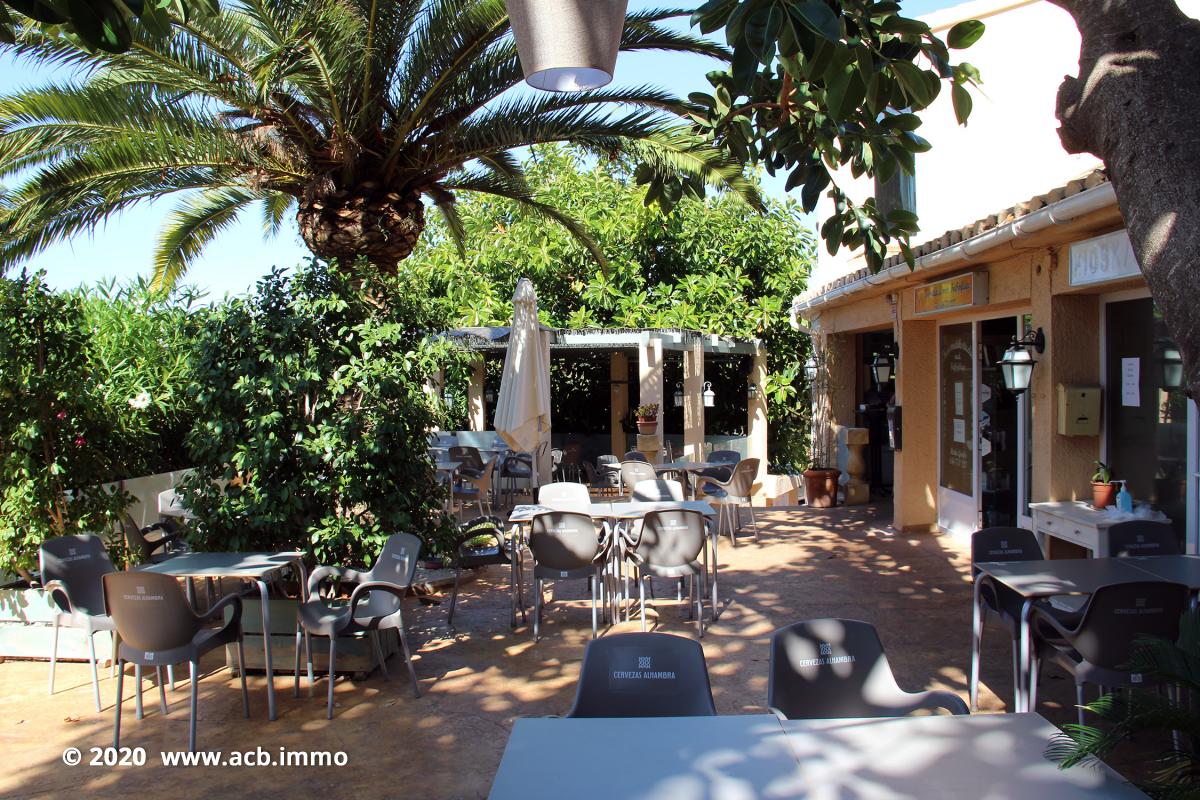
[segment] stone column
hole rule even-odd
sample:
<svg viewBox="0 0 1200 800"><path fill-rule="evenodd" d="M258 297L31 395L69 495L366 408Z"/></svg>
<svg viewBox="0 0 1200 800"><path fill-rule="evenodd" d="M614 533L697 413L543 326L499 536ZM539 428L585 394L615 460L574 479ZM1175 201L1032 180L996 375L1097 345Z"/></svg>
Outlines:
<svg viewBox="0 0 1200 800"><path fill-rule="evenodd" d="M760 459L759 480L763 480L768 473L768 411L765 385L767 378L767 355L760 343L756 348L748 381L758 387L755 395L747 399L748 414L747 419L747 456Z"/></svg>
<svg viewBox="0 0 1200 800"><path fill-rule="evenodd" d="M658 451L661 447L663 395L663 352L661 340L652 339L639 345L639 370L640 404L657 403L660 409L656 434L649 436L638 435L638 449L644 452L653 461L657 461Z"/></svg>
<svg viewBox="0 0 1200 800"><path fill-rule="evenodd" d="M901 450L895 452L894 469L894 526L900 530L928 531L937 526L938 441L937 326L933 320L911 318L913 292L906 291L901 294L902 307L897 365L895 403L902 408L903 441Z"/></svg>
<svg viewBox="0 0 1200 800"><path fill-rule="evenodd" d="M610 420L611 452L620 459L628 449L628 439L622 425L629 411L628 358L624 352L613 352L610 356Z"/></svg>
<svg viewBox="0 0 1200 800"><path fill-rule="evenodd" d="M705 431L705 412L702 395L704 379L704 355L702 342L698 339L683 353L684 433L684 457L689 460L702 462ZM673 403L673 392L668 392L671 397Z"/></svg>
<svg viewBox="0 0 1200 800"><path fill-rule="evenodd" d="M468 415L470 431L482 431L486 429L487 409L484 386L486 369L484 356L480 354L472 358L470 381L468 389Z"/></svg>

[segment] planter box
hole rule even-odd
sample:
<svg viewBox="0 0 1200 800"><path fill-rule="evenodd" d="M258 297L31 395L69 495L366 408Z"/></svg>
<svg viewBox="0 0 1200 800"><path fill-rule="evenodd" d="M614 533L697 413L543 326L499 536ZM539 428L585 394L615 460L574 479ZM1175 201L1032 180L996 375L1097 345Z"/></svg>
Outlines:
<svg viewBox="0 0 1200 800"><path fill-rule="evenodd" d="M756 499L766 506L795 506L800 504L805 498L804 480L802 475L780 475L768 474L761 483Z"/></svg>
<svg viewBox="0 0 1200 800"><path fill-rule="evenodd" d="M53 646L53 622L54 608L51 600L42 589L16 588L0 589L0 657L46 660L50 659ZM69 661L88 661L88 638L82 630L64 627L59 630L58 659ZM95 634L96 655L100 662L108 663L112 652L112 637L107 631Z"/></svg>
<svg viewBox="0 0 1200 800"><path fill-rule="evenodd" d="M296 600L285 598L270 598L270 608L272 667L275 674L293 674L295 654ZM356 679L365 679L377 666L369 638L365 633L352 636L338 638L336 671L340 674L351 674ZM265 664L262 636L261 601L257 598L243 598L243 612L242 619L247 670L265 671ZM315 674L328 673L329 643L327 637L311 637ZM381 632L380 643L385 660L400 650L398 639L394 633ZM226 650L227 666L236 674L236 645L227 645ZM307 674L306 658L301 642L301 675Z"/></svg>

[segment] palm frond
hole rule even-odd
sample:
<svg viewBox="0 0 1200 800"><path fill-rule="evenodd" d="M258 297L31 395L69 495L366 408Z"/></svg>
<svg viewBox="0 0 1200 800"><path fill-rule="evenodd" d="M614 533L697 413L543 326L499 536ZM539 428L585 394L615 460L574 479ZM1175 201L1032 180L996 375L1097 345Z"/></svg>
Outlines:
<svg viewBox="0 0 1200 800"><path fill-rule="evenodd" d="M205 246L223 230L235 223L240 211L258 198L251 193L241 189L206 190L179 205L166 219L155 251L152 288L158 291L168 291L173 288L192 262L202 253Z"/></svg>

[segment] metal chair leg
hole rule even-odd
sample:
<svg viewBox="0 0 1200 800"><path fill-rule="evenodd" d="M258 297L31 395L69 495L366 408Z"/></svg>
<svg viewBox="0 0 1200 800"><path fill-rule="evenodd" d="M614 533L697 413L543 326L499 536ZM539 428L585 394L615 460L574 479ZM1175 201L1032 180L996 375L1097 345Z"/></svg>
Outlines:
<svg viewBox="0 0 1200 800"><path fill-rule="evenodd" d="M597 602L599 591L599 585L601 581L601 575L599 569L597 569L591 582L592 630L592 638L595 639L598 634L598 616Z"/></svg>
<svg viewBox="0 0 1200 800"><path fill-rule="evenodd" d="M976 580L972 613L972 641L969 689L969 707L972 712L977 711L978 687L983 631L983 611L980 603L979 584ZM1016 681L1013 686L1018 686Z"/></svg>
<svg viewBox="0 0 1200 800"><path fill-rule="evenodd" d="M1076 688L1077 721L1080 726L1085 725L1085 713L1083 707L1085 703L1084 683L1076 681Z"/></svg>
<svg viewBox="0 0 1200 800"><path fill-rule="evenodd" d="M753 497L750 496L748 504L752 521L753 533L753 537L756 544L759 540L759 534L756 517L753 504Z"/></svg>
<svg viewBox="0 0 1200 800"><path fill-rule="evenodd" d="M140 664L135 664L135 715L138 720L143 719L142 681L142 668Z"/></svg>
<svg viewBox="0 0 1200 800"><path fill-rule="evenodd" d="M124 664L122 660L117 665L117 675L116 698L114 710L114 734L113 745L114 749L119 748L120 731L123 696Z"/></svg>
<svg viewBox="0 0 1200 800"><path fill-rule="evenodd" d="M379 638L378 630L370 630L369 636L374 654L381 671L381 673L385 681L390 681L390 677L385 662L384 656Z"/></svg>
<svg viewBox="0 0 1200 800"><path fill-rule="evenodd" d="M641 631L646 633L647 625L646 604L644 587L646 576L639 574L638 579L640 615L641 617Z"/></svg>
<svg viewBox="0 0 1200 800"><path fill-rule="evenodd" d="M89 631L88 635L89 649L89 660L91 671L92 684L96 709L98 714L102 709L98 680L97 661L95 649L94 631Z"/></svg>
<svg viewBox="0 0 1200 800"><path fill-rule="evenodd" d="M156 681L158 685L160 700L160 711L165 716L169 714L166 698L164 678L162 667L155 667Z"/></svg>
<svg viewBox="0 0 1200 800"><path fill-rule="evenodd" d="M237 641L238 659L238 665L240 678L244 718L250 718L244 649L244 641L240 636ZM298 688L298 677L297 679L297 690ZM298 672L298 662L297 664L297 674Z"/></svg>
<svg viewBox="0 0 1200 800"><path fill-rule="evenodd" d="M412 663L411 652L407 639L405 628L402 616L400 616L397 630L405 660L412 684L415 698L421 698L420 689L415 670Z"/></svg>
<svg viewBox="0 0 1200 800"><path fill-rule="evenodd" d="M197 661L191 661L189 665L190 667L190 708L189 731L189 752L195 752L196 748L196 731L198 711L198 679L199 665Z"/></svg>
<svg viewBox="0 0 1200 800"><path fill-rule="evenodd" d="M59 637L59 620L56 613L53 624L53 640L50 664L48 693L54 695L54 688L57 657L57 652Z"/></svg>
<svg viewBox="0 0 1200 800"><path fill-rule="evenodd" d="M302 633L300 622L297 621L295 637L294 668L294 678L293 697L299 698L301 655Z"/></svg>
<svg viewBox="0 0 1200 800"><path fill-rule="evenodd" d="M535 644L539 641L540 633L540 626L542 599L542 595L541 578L534 577L534 602L533 629Z"/></svg>
<svg viewBox="0 0 1200 800"><path fill-rule="evenodd" d="M329 642L329 679L327 709L327 719L332 719L333 715L333 704L335 673L336 645L336 635L328 636Z"/></svg>

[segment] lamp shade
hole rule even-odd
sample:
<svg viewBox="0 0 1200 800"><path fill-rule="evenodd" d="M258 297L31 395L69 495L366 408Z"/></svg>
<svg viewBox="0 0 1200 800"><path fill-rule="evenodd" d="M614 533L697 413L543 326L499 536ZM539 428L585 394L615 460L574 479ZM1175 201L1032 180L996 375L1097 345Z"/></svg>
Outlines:
<svg viewBox="0 0 1200 800"><path fill-rule="evenodd" d="M612 80L625 22L628 0L505 0L527 83L537 89L561 92L590 90L604 86Z"/></svg>
<svg viewBox="0 0 1200 800"><path fill-rule="evenodd" d="M1164 388L1171 389L1180 388L1183 384L1183 365L1180 352L1176 347L1169 345L1162 350L1163 381Z"/></svg>
<svg viewBox="0 0 1200 800"><path fill-rule="evenodd" d="M999 364L1005 385L1013 393L1021 393L1029 388L1033 369L1036 363L1029 348L1015 344L1007 349Z"/></svg>
<svg viewBox="0 0 1200 800"><path fill-rule="evenodd" d="M815 382L818 372L818 365L815 356L810 356L806 361L804 365L804 371L807 378L810 383Z"/></svg>
<svg viewBox="0 0 1200 800"><path fill-rule="evenodd" d="M894 364L891 356L886 353L880 353L875 356L871 366L871 370L875 381L877 385L882 385L887 383L891 380L894 369Z"/></svg>

